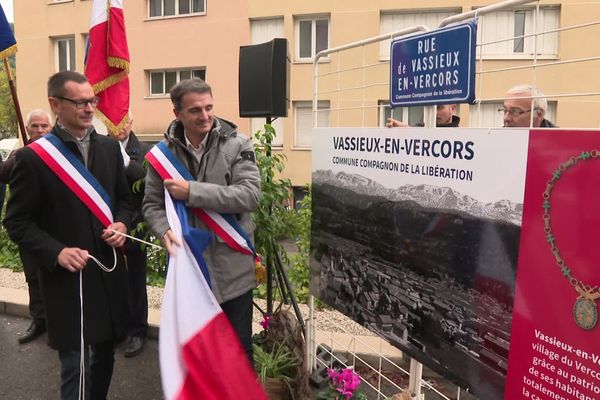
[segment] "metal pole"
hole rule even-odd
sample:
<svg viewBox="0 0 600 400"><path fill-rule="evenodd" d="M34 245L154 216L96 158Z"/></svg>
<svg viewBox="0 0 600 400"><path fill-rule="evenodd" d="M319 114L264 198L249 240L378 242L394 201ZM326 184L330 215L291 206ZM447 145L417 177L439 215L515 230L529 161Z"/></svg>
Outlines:
<svg viewBox="0 0 600 400"><path fill-rule="evenodd" d="M273 315L273 260L270 252L267 253L266 268L267 272L266 285L267 291L266 295L267 299L267 315ZM271 142L269 139L266 155L267 157L271 157ZM266 124L271 125L272 120L269 115L266 119ZM271 245L271 249L274 250L274 249ZM271 179L268 176L267 179Z"/></svg>
<svg viewBox="0 0 600 400"><path fill-rule="evenodd" d="M312 372L316 367L316 349L315 345L314 324L313 318L314 318L314 296L309 294L308 298L309 314L307 322L305 326L305 333L307 361L307 366L308 372Z"/></svg>
<svg viewBox="0 0 600 400"><path fill-rule="evenodd" d="M4 66L12 97L15 108L18 123L24 145L27 145L29 142L25 128L21 111L17 95L16 88L12 76L8 62L7 58L3 59Z"/></svg>
<svg viewBox="0 0 600 400"><path fill-rule="evenodd" d="M410 366L409 389L414 398L421 400L421 393L422 375L423 365L419 362L412 358L411 357ZM433 105L429 106L424 106L424 128L434 128L436 125L436 118L437 106Z"/></svg>
<svg viewBox="0 0 600 400"><path fill-rule="evenodd" d="M413 398L421 400L421 386L423 365L419 362L412 358L411 357L410 366L409 390Z"/></svg>
<svg viewBox="0 0 600 400"><path fill-rule="evenodd" d="M509 8L533 2L538 0L508 0L503 2L497 3L460 14L454 15L449 17L445 19L440 23L439 28L444 27L453 23L459 22L482 15Z"/></svg>
<svg viewBox="0 0 600 400"><path fill-rule="evenodd" d="M280 285L281 285L283 301L286 302L286 296L283 292L287 292L287 297L289 297L289 301L292 305L297 319L303 331L305 331L305 324L290 282L278 252L275 252L275 262L276 272L278 273ZM274 242L272 245L274 246Z"/></svg>

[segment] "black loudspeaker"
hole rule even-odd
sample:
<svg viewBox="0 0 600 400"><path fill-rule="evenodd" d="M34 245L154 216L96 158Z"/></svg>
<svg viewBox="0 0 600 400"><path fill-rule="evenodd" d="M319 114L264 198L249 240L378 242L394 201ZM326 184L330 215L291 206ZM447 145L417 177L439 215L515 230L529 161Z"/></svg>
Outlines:
<svg viewBox="0 0 600 400"><path fill-rule="evenodd" d="M239 62L239 111L240 117L287 117L289 105L289 60L287 39L278 38L265 43L240 47Z"/></svg>

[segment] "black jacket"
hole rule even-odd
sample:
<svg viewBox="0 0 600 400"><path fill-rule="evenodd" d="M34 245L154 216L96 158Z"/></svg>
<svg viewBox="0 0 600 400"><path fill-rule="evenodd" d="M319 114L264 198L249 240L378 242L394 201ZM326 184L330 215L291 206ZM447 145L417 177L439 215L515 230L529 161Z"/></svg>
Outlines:
<svg viewBox="0 0 600 400"><path fill-rule="evenodd" d="M132 189L133 208L132 221L132 228L135 228L137 224L143 221L143 218L141 210L144 191L144 185L142 184L139 188L133 189L134 184L138 181L145 178L146 174L146 170L144 167L144 158L151 147L146 143L140 141L132 130L130 134L128 142L125 150L131 161L125 170L129 188Z"/></svg>
<svg viewBox="0 0 600 400"><path fill-rule="evenodd" d="M104 227L89 210L46 165L30 147L17 152L15 166L10 180L11 194L7 207L7 215L4 222L11 239L33 256L42 270L40 274L50 345L57 350L78 349L80 340L79 274L70 272L57 264L58 255L64 247L77 247L85 249L107 266L113 265L113 251L100 237ZM104 272L90 260L83 271L84 337L87 344L95 344L109 340L117 340L125 336L128 320L127 277L121 252L117 249L117 266L113 272ZM132 205L123 167L123 162L118 143L113 139L99 135L94 130L90 135L90 144L87 168L104 188L110 198L114 222L121 221L129 228ZM60 127L56 126L52 130L79 159L83 160L74 138Z"/></svg>
<svg viewBox="0 0 600 400"><path fill-rule="evenodd" d="M435 126L439 128L442 127L459 127L460 119L460 117L455 115L452 115L452 119L450 123L446 124L438 124ZM416 123L415 127L424 127L424 123L422 122L417 124Z"/></svg>
<svg viewBox="0 0 600 400"><path fill-rule="evenodd" d="M540 128L556 128L556 124L555 126L553 123L546 119L543 119L540 124Z"/></svg>

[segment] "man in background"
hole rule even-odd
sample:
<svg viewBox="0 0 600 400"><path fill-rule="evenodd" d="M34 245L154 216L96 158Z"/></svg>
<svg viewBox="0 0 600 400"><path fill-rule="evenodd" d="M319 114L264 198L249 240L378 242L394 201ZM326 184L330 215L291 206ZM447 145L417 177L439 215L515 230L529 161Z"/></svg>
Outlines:
<svg viewBox="0 0 600 400"><path fill-rule="evenodd" d="M32 318L32 321L25 333L18 338L18 342L21 344L27 343L37 338L46 331L45 311L40 288L39 273L40 266L36 261L36 259L29 254L19 245L19 253L28 286L29 298L29 311ZM29 112L26 118L26 130L30 143L47 134L52 129L52 120L50 115L46 110L36 109ZM0 164L0 183L8 185L16 159L14 151L5 162Z"/></svg>
<svg viewBox="0 0 600 400"><path fill-rule="evenodd" d="M147 254L138 241L126 240L125 251L129 289L130 322L128 329L125 351L125 357L134 357L142 351L146 340L148 325L148 304L146 283L147 275ZM143 166L145 155L150 149L149 145L139 141L132 129L133 120L130 113L130 121L122 128L117 137L126 153L126 173L128 184L132 192L133 202L132 227L136 228L139 223L144 222L141 210L144 191L144 185L135 186L137 182L145 178L146 172ZM140 232L137 236L142 237L144 232Z"/></svg>
<svg viewBox="0 0 600 400"><path fill-rule="evenodd" d="M503 108L499 110L503 115L504 127L522 127L545 128L552 128L556 126L545 118L547 107L547 100L543 92L532 85L522 84L514 87L508 90L506 100L504 101Z"/></svg>
<svg viewBox="0 0 600 400"><path fill-rule="evenodd" d="M460 122L460 117L455 115L457 104L449 104L447 105L438 105L436 111L436 127L458 127ZM410 127L407 123L397 120L393 118L388 118L386 124L387 127ZM424 126L423 122L414 126L420 127Z"/></svg>

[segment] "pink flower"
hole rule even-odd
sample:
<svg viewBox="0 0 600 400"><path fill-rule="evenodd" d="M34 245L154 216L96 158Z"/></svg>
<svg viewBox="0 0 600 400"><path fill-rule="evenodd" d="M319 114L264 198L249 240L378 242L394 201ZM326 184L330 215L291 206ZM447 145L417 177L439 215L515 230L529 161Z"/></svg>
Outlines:
<svg viewBox="0 0 600 400"><path fill-rule="evenodd" d="M341 373L336 370L328 368L327 371L327 373L329 377L334 383L336 386L338 383L338 381L340 374Z"/></svg>
<svg viewBox="0 0 600 400"><path fill-rule="evenodd" d="M327 372L334 385L336 390L340 393L348 400L352 398L354 394L361 382L359 374L355 373L352 369L346 368L339 372L332 369L328 369Z"/></svg>
<svg viewBox="0 0 600 400"><path fill-rule="evenodd" d="M260 323L260 324L264 330L268 330L269 324L270 326L271 319L272 317L264 314L263 319Z"/></svg>

